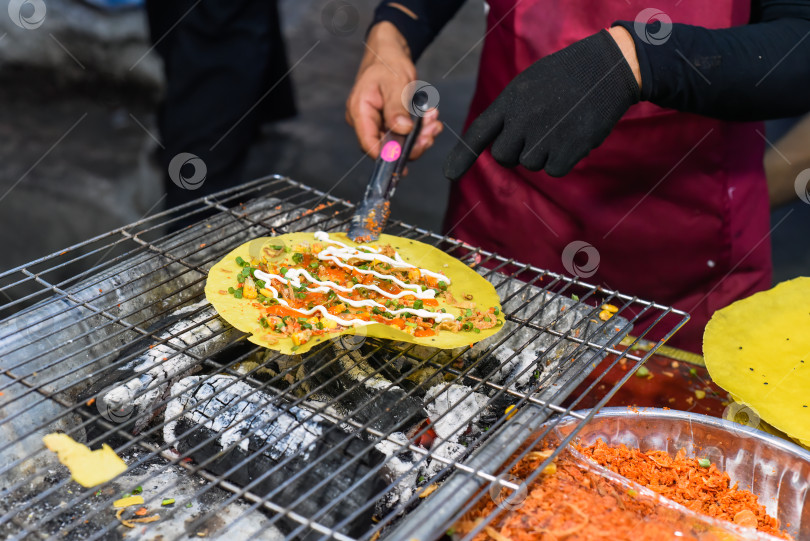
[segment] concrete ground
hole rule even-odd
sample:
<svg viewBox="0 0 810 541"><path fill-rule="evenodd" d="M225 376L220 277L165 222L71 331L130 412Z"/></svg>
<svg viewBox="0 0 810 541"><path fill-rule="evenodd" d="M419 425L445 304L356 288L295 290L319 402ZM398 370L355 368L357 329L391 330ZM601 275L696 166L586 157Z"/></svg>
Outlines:
<svg viewBox="0 0 810 541"><path fill-rule="evenodd" d="M149 47L144 16L140 11L106 15L71 0L49 0L46 20L39 29L22 30L0 15L0 209L0 242L8 248L0 252L0 272L135 220L163 208L160 175L148 158L159 137L153 113L162 82L159 58ZM268 127L252 149L247 168L248 179L278 173L352 200L360 199L374 162L363 155L344 119L344 105L364 49L363 40L375 0L281 0L290 64L300 113L296 118ZM419 63L419 77L436 85L441 95L441 116L456 132L460 130L474 85L484 21L482 1L470 1ZM410 168L410 176L401 184L393 204L393 215L431 229L439 229L449 186L441 174L441 161L455 141L447 129L438 139L435 147ZM346 5L360 17L350 33L334 32L324 16L329 5Z"/></svg>
<svg viewBox="0 0 810 541"><path fill-rule="evenodd" d="M71 0L48 0L45 22L37 29L20 29L0 12L0 244L0 272L137 219L162 207L161 177L148 158L158 136L153 113L162 82L158 56L150 50L142 11L108 15ZM352 131L344 122L344 105L363 51L363 37L375 0L354 0L339 3L357 11L359 22L347 36L330 30L330 24L342 25L345 21L324 21L324 15L336 0L281 0L292 73L300 115L268 129L252 148L247 169L251 178L277 172L354 201L360 197L373 165L359 150ZM459 133L473 89L484 26L483 1L470 0L419 63L419 77L437 86L441 96L440 115L452 130ZM393 204L393 216L430 229L439 229L449 187L441 172L441 163L456 139L446 128L433 149L411 166L409 176L400 186ZM810 273L807 229L810 224L810 206L800 202L774 215L773 241L777 280Z"/></svg>

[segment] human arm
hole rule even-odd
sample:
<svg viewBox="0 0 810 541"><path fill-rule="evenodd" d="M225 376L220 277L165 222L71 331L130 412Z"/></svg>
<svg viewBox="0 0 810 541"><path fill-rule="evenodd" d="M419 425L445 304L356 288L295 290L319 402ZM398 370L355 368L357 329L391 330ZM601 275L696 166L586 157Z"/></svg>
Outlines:
<svg viewBox="0 0 810 541"><path fill-rule="evenodd" d="M630 21L617 21L616 25L624 28L633 39L642 79L641 98L660 106L722 119L739 121L768 119L800 115L810 110L810 94L804 90L810 85L810 0L759 0L759 10L751 24L723 29L712 29L682 24L672 24L665 37L659 23L640 25ZM657 34L661 39L649 39Z"/></svg>
<svg viewBox="0 0 810 541"><path fill-rule="evenodd" d="M610 33L627 63L616 67L617 56L602 32L537 61L516 77L493 103L472 125L445 162L445 175L458 180L490 144L493 158L504 166L522 165L531 170L545 169L551 176L563 176L580 160L601 143L627 108L641 98L662 106L728 120L751 120L799 114L810 109L810 94L804 91L810 80L810 14L810 0L761 0L761 20L746 26L712 30L695 26L674 24L669 33L657 25L641 25L639 32L634 22L618 21ZM612 32L621 27L634 43L633 52ZM640 85L628 85L630 71ZM580 46L587 40L601 47Z"/></svg>
<svg viewBox="0 0 810 541"><path fill-rule="evenodd" d="M362 149L374 158L378 156L380 139L387 130L404 135L413 128L408 111L402 102L402 92L408 84L416 79L415 62L434 37L463 4L463 0L402 0L398 2L382 2L375 11L375 17L366 39L366 49L352 90L346 103L346 120L354 129ZM438 110L434 109L424 116L420 135L415 144L410 157L416 158L432 145L434 139L442 130L443 126L438 119Z"/></svg>

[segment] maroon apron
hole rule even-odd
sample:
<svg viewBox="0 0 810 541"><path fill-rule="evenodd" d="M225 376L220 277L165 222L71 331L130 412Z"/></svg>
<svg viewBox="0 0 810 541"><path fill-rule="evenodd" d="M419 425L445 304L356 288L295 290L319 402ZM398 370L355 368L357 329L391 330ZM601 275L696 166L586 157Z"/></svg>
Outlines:
<svg viewBox="0 0 810 541"><path fill-rule="evenodd" d="M539 267L568 274L562 260L564 250L574 241L584 241L597 249L599 266L587 281L685 310L693 317L669 344L700 352L703 329L711 313L735 300L771 286L768 196L762 162L764 142L755 130L763 130L761 123L734 123L663 109L645 101L630 108L605 141L563 178L498 166L488 150L480 156L471 170L453 187L444 229L462 240ZM521 1L491 0L486 41L483 49L478 82L467 125L493 101L513 77L540 58L611 25L614 20L633 20L649 2L618 0L525 0ZM656 5L674 21L714 28L747 24L751 0L719 0L708 2L661 0ZM653 322L645 317L636 322L637 333Z"/></svg>

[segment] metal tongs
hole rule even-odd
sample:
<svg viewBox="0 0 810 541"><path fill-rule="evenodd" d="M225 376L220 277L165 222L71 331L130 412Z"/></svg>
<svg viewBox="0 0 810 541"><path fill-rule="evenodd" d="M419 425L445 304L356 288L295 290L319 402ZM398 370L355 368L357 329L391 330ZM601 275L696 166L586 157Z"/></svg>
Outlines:
<svg viewBox="0 0 810 541"><path fill-rule="evenodd" d="M413 125L411 132L404 136L388 132L381 141L380 152L362 201L357 207L349 225L348 236L353 242L371 242L378 239L390 215L390 200L404 171L407 161L422 125L422 115L430 109L428 105L428 93L420 90L414 94L412 102L414 111L410 114Z"/></svg>

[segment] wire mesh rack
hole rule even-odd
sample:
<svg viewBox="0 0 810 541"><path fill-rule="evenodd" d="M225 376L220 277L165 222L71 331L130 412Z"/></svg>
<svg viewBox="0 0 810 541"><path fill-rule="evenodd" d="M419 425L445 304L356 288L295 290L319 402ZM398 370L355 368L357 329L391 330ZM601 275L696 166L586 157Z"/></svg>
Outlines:
<svg viewBox="0 0 810 541"><path fill-rule="evenodd" d="M495 286L503 302L504 330L472 346L447 351L383 340L343 337L318 346L303 356L286 356L254 345L220 319L202 294L208 268L239 244L256 237L298 231L345 230L354 206L284 177L272 175L140 221L0 274L0 293L9 301L0 308L0 511L0 536L8 538L109 539L131 531L153 538L171 539L192 536L273 539L437 539L492 487L519 491L520 485L503 474L531 437L539 441L561 415L575 415L582 427L632 373L633 369L609 389L599 384L605 372L621 362L640 366L657 348L641 357L615 347L632 329L639 340L657 336L659 346L689 318L683 312L526 265L400 222L391 222L385 232L433 244L468 263ZM127 472L95 488L81 488L43 445L42 435L62 431L94 449L107 442L128 464ZM112 502L134 491L142 494L150 522L138 522L132 507L117 512ZM572 414L584 396L600 395L596 409ZM598 316L602 303L613 303L619 311L605 322Z"/></svg>

